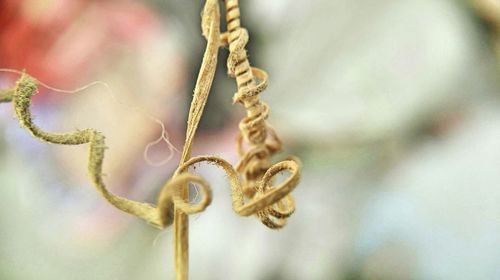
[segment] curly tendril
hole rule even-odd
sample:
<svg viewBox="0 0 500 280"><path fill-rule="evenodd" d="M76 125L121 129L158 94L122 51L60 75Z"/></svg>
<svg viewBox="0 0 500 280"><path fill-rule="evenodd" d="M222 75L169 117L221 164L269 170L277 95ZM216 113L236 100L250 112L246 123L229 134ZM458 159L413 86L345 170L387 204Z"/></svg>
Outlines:
<svg viewBox="0 0 500 280"><path fill-rule="evenodd" d="M114 194L109 191L103 181L102 168L106 148L104 135L93 129L85 129L67 133L54 133L45 131L34 124L32 115L30 111L31 99L37 92L37 84L34 78L24 74L18 81L12 96L14 110L21 126L29 131L32 136L49 143L65 145L72 145L89 144L88 173L96 189L107 201L120 210L138 217L160 228L168 227L173 221L173 210L177 208L188 214L200 213L211 203L212 197L211 190L207 182L200 176L186 172L189 167L202 162L212 163L222 168L228 176L231 189L233 210L240 215L247 216L255 214L262 219L264 223L273 223L268 214L280 219L288 217L293 209L293 202L288 198L279 205L271 207L285 197L296 187L299 179L299 168L297 163L291 159L277 163L267 170L262 179L261 183L256 191L255 199L245 202L242 184L237 170L229 163L223 159L215 156L197 156L192 158L180 165L172 179L165 184L158 197L158 206L127 199ZM202 198L200 202L195 205L183 198L181 194L182 187L186 187L189 183L193 183L201 187ZM273 187L272 183L274 176L283 171L287 171L291 174L283 183Z"/></svg>
<svg viewBox="0 0 500 280"><path fill-rule="evenodd" d="M155 205L132 200L114 194L107 189L102 176L102 168L106 148L104 135L96 130L89 128L66 133L47 132L35 125L30 111L31 99L37 92L38 81L23 72L14 89L0 91L0 102L12 102L19 123L34 137L49 143L65 145L74 145L89 144L88 163L89 176L97 191L111 204L118 209L138 217L158 228L174 225L174 246L177 279L187 279L188 269L188 220L187 215L202 212L212 202L212 192L208 182L198 175L188 172L189 167L201 163L209 163L223 169L229 180L233 211L242 216L256 215L268 228L277 229L283 227L287 219L295 211L295 203L290 193L298 184L300 177L300 161L294 157L272 164L271 157L282 149L282 143L276 132L267 122L270 107L260 100L260 95L268 86L268 77L266 71L250 66L245 48L249 39L247 30L240 26L240 12L237 0L225 0L228 32L221 34L219 5L217 0L207 0L202 15L202 34L208 40L198 77L188 117L185 143L178 168L171 179L167 181L160 191ZM229 74L236 79L237 91L233 97L233 102L243 105L247 114L239 124L240 132L236 140L237 150L241 157L240 161L235 167L220 157L210 155L190 157L195 134L205 106L215 74L218 50L224 44L229 44L229 55L227 63ZM190 183L200 186L201 200L197 203L189 201L188 188ZM281 183L275 183L276 176L283 172L289 173Z"/></svg>
<svg viewBox="0 0 500 280"><path fill-rule="evenodd" d="M229 56L227 62L228 71L229 75L235 77L238 90L233 97L233 102L240 104L246 109L247 115L239 124L240 133L237 139L237 149L242 158L236 168L244 177L244 193L248 199L259 199L266 190L265 186L269 185L268 178L269 171L274 170L273 167L279 165L287 166L287 169L299 173L299 162L294 160L285 161L272 165L270 158L282 149L282 143L274 129L266 122L269 115L269 106L260 100L260 94L268 87L268 76L266 72L250 65L245 47L250 39L247 30L241 27L240 12L238 0L225 0L227 31L221 38L222 42L229 45ZM258 212L258 216L265 225L271 228L280 228L284 226L287 218L293 213L295 205L292 197L287 195L279 201ZM249 147L245 151L244 143Z"/></svg>

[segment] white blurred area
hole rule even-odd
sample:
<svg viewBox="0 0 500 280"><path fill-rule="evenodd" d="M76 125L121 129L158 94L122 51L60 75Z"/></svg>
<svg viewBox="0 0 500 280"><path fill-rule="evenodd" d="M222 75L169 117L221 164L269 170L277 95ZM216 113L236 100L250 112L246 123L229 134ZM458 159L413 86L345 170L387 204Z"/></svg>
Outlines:
<svg viewBox="0 0 500 280"><path fill-rule="evenodd" d="M271 107L270 121L284 140L286 152L298 155L305 164L301 183L293 194L298 208L285 229L271 232L256 219L239 217L231 209L229 186L223 172L211 166L201 166L199 171L211 184L215 200L205 212L190 218L190 279L341 279L500 279L500 67L486 26L466 2L445 0L379 1L318 0L304 1L264 0L242 1L242 24L250 29L250 61L270 74L270 86L261 96ZM53 146L33 140L18 125L8 104L0 105L0 279L173 279L172 230L159 231L108 206L86 179L86 147ZM97 79L107 81L118 99L164 120L175 147L181 148L188 105L204 45L199 27L201 3L176 0L154 0L143 2L157 15L160 27L137 44L123 45L96 66L83 82ZM112 190L132 198L152 201L177 164L178 154L164 167L149 167L141 156L146 144L157 136L159 126L140 113L106 96L101 87L51 103L41 101L34 111L39 122L54 130L69 130L76 127L97 127L107 135L106 181ZM236 85L224 73L227 50L223 49L216 80L195 145L195 154L216 153L236 163L233 141L243 111L230 103ZM165 146L154 149L154 159L165 158Z"/></svg>

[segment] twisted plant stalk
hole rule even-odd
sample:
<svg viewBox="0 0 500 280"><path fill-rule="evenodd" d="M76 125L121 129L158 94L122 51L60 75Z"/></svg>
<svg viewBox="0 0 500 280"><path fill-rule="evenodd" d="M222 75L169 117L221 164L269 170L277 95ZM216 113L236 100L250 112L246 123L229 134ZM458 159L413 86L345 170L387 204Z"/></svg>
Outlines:
<svg viewBox="0 0 500 280"><path fill-rule="evenodd" d="M173 176L163 187L159 193L156 206L146 203L131 200L114 194L107 189L102 176L102 166L106 147L104 135L94 129L86 129L65 133L55 133L44 131L35 124L30 111L31 99L37 92L38 81L24 73L12 89L0 91L0 102L12 102L19 123L34 137L49 143L65 145L74 145L89 144L88 173L97 191L111 204L118 209L140 218L152 225L161 229L173 224L174 228L174 246L176 279L188 279L188 215L201 212L211 203L212 195L209 185L202 177L188 172L188 168L195 164L205 162L221 167L227 174L231 188L232 206L235 212L242 216L256 215L267 226L274 229L283 227L295 208L294 202L289 193L297 186L300 175L298 160L289 159L271 165L270 157L281 149L281 142L274 131L266 122L270 107L260 101L259 94L267 87L267 74L262 70L250 67L244 47L248 41L248 33L240 26L238 2L234 0L226 1L228 32L221 35L218 0L207 0L202 15L202 32L207 41L207 45L196 84L188 118L186 138L179 166ZM195 133L202 115L214 77L217 61L218 50L224 43L228 43L230 52L228 62L229 73L236 78L238 90L233 99L235 103L241 103L247 111L247 115L240 123L240 135L237 141L238 150L242 157L236 168L222 158L210 155L191 157L191 150ZM188 183L194 183L200 187L201 201L195 205L188 200ZM289 174L285 181L273 186L274 176L286 170ZM243 150L243 141L247 144L248 148ZM243 182L239 179L243 174Z"/></svg>

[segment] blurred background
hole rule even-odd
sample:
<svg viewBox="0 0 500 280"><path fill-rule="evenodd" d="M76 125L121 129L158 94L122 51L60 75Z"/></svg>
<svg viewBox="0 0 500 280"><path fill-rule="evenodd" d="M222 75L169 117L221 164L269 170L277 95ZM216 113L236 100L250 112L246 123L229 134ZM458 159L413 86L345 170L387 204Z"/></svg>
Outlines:
<svg viewBox="0 0 500 280"><path fill-rule="evenodd" d="M303 179L294 194L298 208L285 229L271 232L256 219L239 217L231 210L229 185L223 172L207 165L196 170L211 183L215 201L204 213L190 218L190 277L194 279L500 279L500 32L500 0L414 0L410 1L374 0L241 1L242 23L250 32L249 54L251 63L269 72L271 85L261 98L271 106L270 121L284 141L286 149L282 155L295 154L303 160ZM37 123L45 130L64 131L92 126L107 135L107 151L104 168L106 183L113 192L134 199L152 202L165 181L172 175L180 156L177 151L166 165L152 167L143 157L145 146L159 136L161 129L149 116L163 120L173 145L181 151L190 99L205 46L199 25L203 1L168 0L0 0L0 68L24 69L39 80L58 88L73 89L99 79L109 84L113 95L100 85L76 94L61 94L41 87L32 107ZM109 206L94 189L86 175L86 146L59 146L42 143L20 128L10 104L0 104L0 279L173 279L172 229L159 231ZM221 49L216 77L192 154L215 154L237 163L234 141L243 109L230 103L236 82L226 75L227 49ZM153 146L148 154L155 163L169 157L169 147L163 142ZM11 87L18 76L0 72L0 89Z"/></svg>

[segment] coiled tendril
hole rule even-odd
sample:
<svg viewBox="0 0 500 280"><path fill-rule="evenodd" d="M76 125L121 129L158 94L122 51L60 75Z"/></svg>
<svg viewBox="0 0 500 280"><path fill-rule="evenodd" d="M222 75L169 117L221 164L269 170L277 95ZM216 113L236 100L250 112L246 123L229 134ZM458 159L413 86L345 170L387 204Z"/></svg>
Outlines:
<svg viewBox="0 0 500 280"><path fill-rule="evenodd" d="M242 158L237 166L237 170L244 175L244 192L249 199L258 198L262 189L262 181L268 171L272 166L270 158L282 149L282 143L275 131L266 121L269 115L269 106L260 100L260 94L268 87L268 76L266 72L258 68L250 66L245 47L249 40L247 29L241 27L240 12L238 0L225 0L227 31L222 37L222 42L229 44L229 56L227 62L228 71L229 75L235 77L238 90L233 97L233 102L240 104L246 109L247 116L239 123L240 133L237 139L237 149ZM259 211L258 216L267 227L274 228L279 228L285 225L286 220L293 212L295 207L292 196L287 196L283 200L271 207ZM299 170L298 160L285 161L291 169ZM248 147L245 151L243 147L245 142Z"/></svg>
<svg viewBox="0 0 500 280"><path fill-rule="evenodd" d="M12 102L17 117L21 126L38 139L51 143L65 145L89 144L88 171L91 180L98 192L111 204L120 210L138 217L159 228L164 228L174 223L176 266L177 279L187 279L187 215L203 211L212 202L212 193L208 183L200 176L187 172L190 166L203 162L210 163L222 168L228 176L231 190L232 206L235 212L242 216L256 215L269 228L280 228L284 226L288 217L294 212L295 204L289 193L298 185L300 170L298 160L291 158L271 165L270 157L281 149L282 145L274 130L266 122L269 112L268 105L260 101L259 95L267 86L267 74L262 70L250 67L245 48L248 41L248 32L240 26L238 0L226 0L226 7L228 32L221 35L219 27L220 23L218 0L207 0L202 15L202 31L207 40L207 44L189 113L185 144L179 166L174 175L163 187L159 193L156 206L146 203L131 200L114 194L108 190L103 180L102 167L106 148L104 135L96 130L91 128L65 133L54 133L45 131L35 125L30 111L31 99L37 92L38 81L26 74L21 75L14 89L0 91L0 102ZM197 127L204 109L215 73L218 50L224 42L229 44L228 73L236 79L238 90L232 101L243 105L248 114L240 123L240 134L237 140L238 151L242 157L236 168L222 158L210 155L190 157L192 144ZM186 198L188 182L199 186L202 194L201 202L194 204ZM282 183L274 184L274 177L284 171L289 172L288 176ZM248 148L242 148L245 141ZM243 182L239 179L243 174Z"/></svg>
<svg viewBox="0 0 500 280"><path fill-rule="evenodd" d="M234 209L239 215L246 216L256 214L260 217L263 213L259 213L284 198L298 183L299 175L298 166L291 160L281 162L274 165L266 171L256 192L255 199L245 202L240 176L236 170L231 164L221 158L214 156L195 156L179 166L172 179L167 182L159 194L157 207L152 205L127 199L114 194L107 189L102 176L102 166L106 148L104 135L94 129L85 129L67 133L56 133L44 131L35 124L30 109L31 99L37 92L37 81L24 73L18 81L14 90L2 100L12 101L15 112L21 126L29 131L34 137L53 144L72 145L89 144L88 171L90 177L98 192L114 206L123 211L136 216L160 228L166 227L172 223L173 212L174 206L187 214L202 212L210 203L212 199L211 191L207 182L200 176L187 172L189 167L198 163L205 162L214 164L222 168L228 176L230 184ZM191 182L200 186L202 195L201 202L195 205L185 200L181 195L182 187ZM281 171L288 171L292 174L282 183L272 188L272 178ZM268 209L268 211L280 217L288 217L289 213ZM290 199L285 202L291 204Z"/></svg>
<svg viewBox="0 0 500 280"><path fill-rule="evenodd" d="M99 193L113 205L123 211L139 217L156 226L162 228L172 223L173 211L176 208L187 214L203 211L211 202L211 192L207 182L197 175L187 173L188 167L196 163L205 162L213 163L223 168L228 175L231 187L234 211L243 216L256 214L268 227L277 228L284 225L284 220L294 212L294 201L288 194L297 184L299 177L299 167L295 160L286 160L271 166L269 159L271 155L281 149L281 143L274 131L267 124L268 106L259 100L259 94L267 87L267 74L260 69L250 68L246 55L245 46L248 41L248 34L245 29L239 27L239 10L235 1L227 1L227 9L230 49L228 64L229 73L237 78L238 90L234 97L234 102L243 104L247 110L247 117L240 122L241 135L238 139L238 149L243 157L235 169L226 160L213 156L198 156L181 163L172 179L167 182L160 193L157 207L149 204L130 200L113 194L107 189L102 177L102 166L106 147L104 135L93 129L85 129L67 133L55 133L44 131L34 124L30 110L31 98L37 93L37 80L25 74L18 80L15 89L0 92L0 102L12 102L21 126L28 130L33 136L49 143L71 145L89 144L88 172L92 181ZM193 124L188 129L189 148L194 135L195 126L199 120L206 100L215 69L213 61L219 46L218 18L218 8L215 1L207 1L213 5L206 5L202 24L203 32L209 43L195 91L195 98L189 113ZM189 182L200 185L203 196L202 201L194 206L186 200L181 193ZM288 171L292 174L282 183L275 187L272 186L274 176L281 171ZM243 139L250 144L250 148L244 152L242 146ZM241 184L239 172L243 172L245 181ZM267 139L267 134L271 135L271 140ZM258 85L253 76L259 79Z"/></svg>

